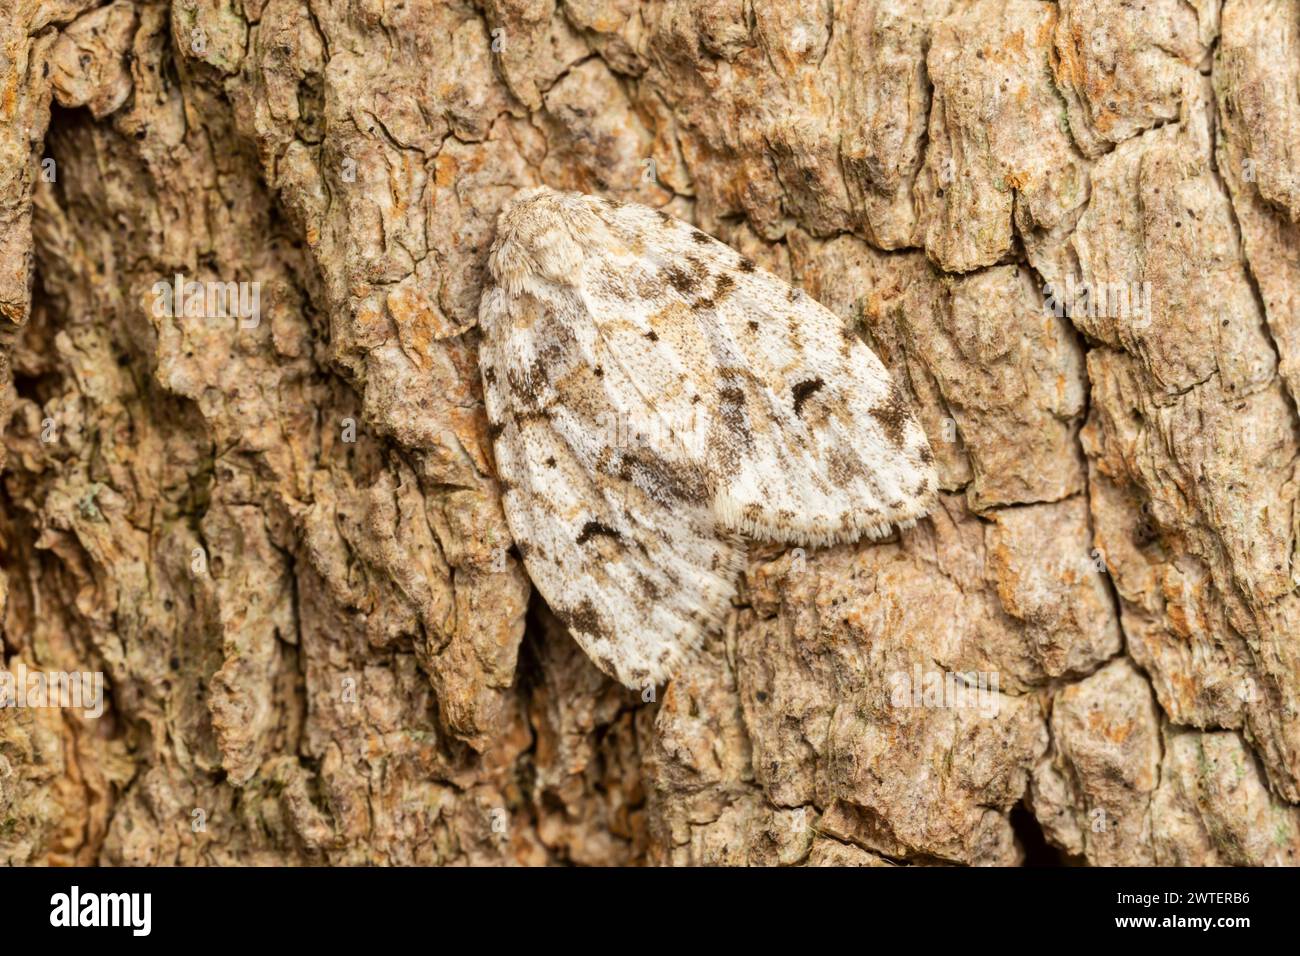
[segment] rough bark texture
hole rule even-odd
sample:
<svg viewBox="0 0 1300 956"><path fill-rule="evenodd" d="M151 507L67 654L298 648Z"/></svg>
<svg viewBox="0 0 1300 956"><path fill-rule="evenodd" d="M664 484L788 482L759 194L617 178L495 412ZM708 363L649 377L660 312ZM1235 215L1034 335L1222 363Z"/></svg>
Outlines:
<svg viewBox="0 0 1300 956"><path fill-rule="evenodd" d="M0 708L0 863L1015 864L1038 827L1063 858L1101 864L1295 864L1300 848L1300 573L1296 558L1300 366L1300 0L396 0L0 1L0 378L3 655L8 668L105 672L111 702L98 720L71 709ZM497 209L517 187L545 183L665 206L802 286L866 335L918 406L942 471L942 507L902 539L819 551L755 552L729 624L701 666L645 700L601 677L534 596L513 552L498 501L476 367L476 306ZM260 282L261 322L157 316L150 289L178 272L198 281ZM898 705L891 684L898 674L997 674L996 708ZM1150 309L1112 311L1073 297L1062 316L1044 308L1044 288L1149 284Z"/></svg>

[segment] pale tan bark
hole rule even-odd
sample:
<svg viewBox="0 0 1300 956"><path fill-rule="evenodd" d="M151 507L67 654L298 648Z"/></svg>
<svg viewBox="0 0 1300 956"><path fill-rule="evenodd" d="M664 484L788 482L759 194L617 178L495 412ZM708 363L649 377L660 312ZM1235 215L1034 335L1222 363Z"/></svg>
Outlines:
<svg viewBox="0 0 1300 956"><path fill-rule="evenodd" d="M1300 573L1295 564L1300 340L1300 0L1060 0L773 0L407 0L403 2L0 0L0 414L3 649L9 668L104 671L111 702L98 720L67 709L0 708L0 861L10 863L1016 864L1039 829L1059 853L1091 863L1291 864L1300 846ZM941 509L899 540L819 551L756 552L729 624L700 666L646 701L599 674L534 596L511 547L495 484L476 364L476 307L496 211L514 189L541 182L664 206L787 277L862 330L916 403L941 467ZM179 273L196 281L260 283L258 325L155 314L153 285ZM900 706L898 675L997 675L996 707ZM1150 309L1044 308L1044 287L1149 288Z"/></svg>

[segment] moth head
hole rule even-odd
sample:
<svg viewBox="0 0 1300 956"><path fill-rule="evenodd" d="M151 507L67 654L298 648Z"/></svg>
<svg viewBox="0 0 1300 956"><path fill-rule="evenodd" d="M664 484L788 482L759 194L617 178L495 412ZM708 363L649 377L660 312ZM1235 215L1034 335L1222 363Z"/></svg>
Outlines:
<svg viewBox="0 0 1300 956"><path fill-rule="evenodd" d="M579 193L564 193L543 186L522 191L509 200L498 217L497 234L489 254L489 268L494 280L513 296L524 290L531 278L566 285L572 284L591 248L604 242L605 225L593 209L593 200Z"/></svg>

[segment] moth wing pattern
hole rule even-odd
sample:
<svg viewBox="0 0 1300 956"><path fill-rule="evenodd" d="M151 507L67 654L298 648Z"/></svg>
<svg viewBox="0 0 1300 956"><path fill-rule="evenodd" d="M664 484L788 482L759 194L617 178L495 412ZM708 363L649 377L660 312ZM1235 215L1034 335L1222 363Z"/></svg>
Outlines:
<svg viewBox="0 0 1300 956"><path fill-rule="evenodd" d="M906 526L928 510L937 484L926 439L883 365L830 311L699 230L649 208L542 188L520 192L503 210L489 258L490 279L480 303L481 369L506 517L532 581L594 662L630 688L665 679L722 621L746 555L742 536L816 545L887 533L893 524Z"/></svg>
<svg viewBox="0 0 1300 956"><path fill-rule="evenodd" d="M674 459L673 447L657 447L651 435L630 446L620 431L628 417L620 391L627 383L600 381L598 356L585 355L567 325L529 312L554 311L564 303L524 293L512 299L499 289L484 296L479 317L486 336L479 353L506 519L530 578L589 658L603 671L631 689L661 683L680 668L708 634L720 629L744 557L744 547L733 535L719 535L698 469Z"/></svg>
<svg viewBox="0 0 1300 956"><path fill-rule="evenodd" d="M722 526L754 538L813 546L887 534L895 524L906 528L930 510L938 481L926 436L887 369L855 332L810 296L757 267L728 246L685 223L645 207L583 197L615 242L584 261L583 286L607 349L686 448L701 461L712 485L714 509Z"/></svg>

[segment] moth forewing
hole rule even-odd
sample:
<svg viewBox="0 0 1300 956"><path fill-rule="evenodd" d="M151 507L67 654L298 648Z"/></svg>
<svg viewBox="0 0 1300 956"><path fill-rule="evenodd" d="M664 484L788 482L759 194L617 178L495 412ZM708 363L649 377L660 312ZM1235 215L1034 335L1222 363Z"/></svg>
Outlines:
<svg viewBox="0 0 1300 956"><path fill-rule="evenodd" d="M937 485L927 440L888 372L866 345L823 306L698 229L646 207L542 188L522 192L503 209L489 260L490 280L481 300L482 373L507 519L533 583L599 667L632 688L664 679L721 623L746 553L742 536L814 546L881 534L926 514Z"/></svg>

